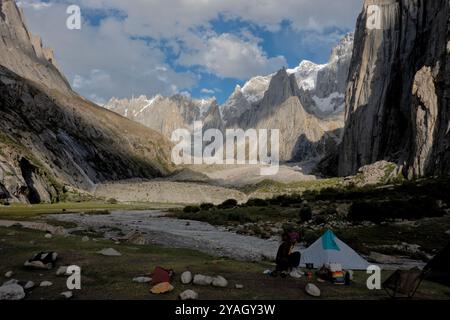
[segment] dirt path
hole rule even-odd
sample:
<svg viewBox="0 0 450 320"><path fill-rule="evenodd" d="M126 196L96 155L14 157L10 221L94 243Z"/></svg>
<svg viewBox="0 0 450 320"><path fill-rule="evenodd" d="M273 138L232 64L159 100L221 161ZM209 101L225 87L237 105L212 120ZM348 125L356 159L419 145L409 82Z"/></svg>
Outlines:
<svg viewBox="0 0 450 320"><path fill-rule="evenodd" d="M216 256L223 256L239 260L246 260L259 261L263 259L274 259L279 243L278 239L274 239L264 240L259 238L241 235L229 232L206 223L201 222L176 219L165 217L163 212L157 211L143 211L139 212L123 211L115 211L109 215L92 215L66 214L50 215L51 219L69 222L74 222L87 228L99 229L103 227L119 228L122 232L126 233L135 230L142 232L144 236L149 242L163 246L193 249Z"/></svg>

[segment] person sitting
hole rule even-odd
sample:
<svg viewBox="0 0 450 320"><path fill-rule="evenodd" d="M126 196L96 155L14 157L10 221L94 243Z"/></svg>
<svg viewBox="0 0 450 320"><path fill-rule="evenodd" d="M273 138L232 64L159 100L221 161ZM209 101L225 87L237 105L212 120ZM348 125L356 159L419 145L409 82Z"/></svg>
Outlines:
<svg viewBox="0 0 450 320"><path fill-rule="evenodd" d="M280 273L283 278L287 276L291 272L293 268L297 268L300 263L301 256L300 252L293 252L296 244L300 238L299 234L296 232L292 232L283 234L282 239L282 243L279 248L277 253L276 260L276 270L271 273L272 276L275 277Z"/></svg>

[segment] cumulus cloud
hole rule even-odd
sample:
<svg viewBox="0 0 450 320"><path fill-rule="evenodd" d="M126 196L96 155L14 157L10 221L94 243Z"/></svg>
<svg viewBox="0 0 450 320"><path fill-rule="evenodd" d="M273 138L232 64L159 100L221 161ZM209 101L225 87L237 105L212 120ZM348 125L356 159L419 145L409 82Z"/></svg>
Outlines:
<svg viewBox="0 0 450 320"><path fill-rule="evenodd" d="M178 63L187 66L202 66L209 72L223 78L227 77L241 79L247 79L257 74L267 74L279 69L286 65L286 59L281 56L269 58L258 44L257 42L244 40L234 35L225 33L220 35L209 38L197 48L191 52L183 53L178 60Z"/></svg>
<svg viewBox="0 0 450 320"><path fill-rule="evenodd" d="M201 91L201 93L208 94L214 94L215 92L214 90L206 88L202 88Z"/></svg>
<svg viewBox="0 0 450 320"><path fill-rule="evenodd" d="M282 25L288 23L293 30L309 30L319 33L331 27L353 29L355 22L355 17L361 6L361 0L330 1L326 0L245 0L210 1L206 0L61 0L21 0L31 30L42 35L44 41L55 49L58 61L76 89L88 97L94 95L103 99L113 96L126 97L134 93L152 95L159 93L166 95L189 90L198 84L201 75L178 66L191 67L224 78L228 77L243 79L260 74L269 73L287 64L283 56L270 56L264 51L258 38L252 33L251 28L237 33L218 33L212 25L217 19L241 21L247 24L273 32L279 31ZM65 29L66 7L73 4L79 4L85 17L81 32ZM172 57L172 61L168 61L168 51ZM107 77L99 79L100 74Z"/></svg>

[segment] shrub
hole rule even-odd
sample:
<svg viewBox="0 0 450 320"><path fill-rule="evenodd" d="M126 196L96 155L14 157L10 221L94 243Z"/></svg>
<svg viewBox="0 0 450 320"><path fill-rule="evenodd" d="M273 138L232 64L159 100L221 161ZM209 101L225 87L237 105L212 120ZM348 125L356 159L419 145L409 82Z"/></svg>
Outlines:
<svg viewBox="0 0 450 320"><path fill-rule="evenodd" d="M200 205L200 209L203 210L207 211L213 208L214 208L214 204L210 203L203 203Z"/></svg>
<svg viewBox="0 0 450 320"><path fill-rule="evenodd" d="M118 202L119 201L113 198L111 198L106 201L108 204L117 204Z"/></svg>
<svg viewBox="0 0 450 320"><path fill-rule="evenodd" d="M256 198L252 198L247 201L246 206L262 207L270 205L269 204L266 200L257 198Z"/></svg>
<svg viewBox="0 0 450 320"><path fill-rule="evenodd" d="M233 199L228 199L218 206L218 208L223 209L230 209L236 207L238 205L237 200Z"/></svg>
<svg viewBox="0 0 450 320"><path fill-rule="evenodd" d="M351 221L356 222L369 221L375 223L379 223L395 219L416 220L428 217L442 217L446 212L439 208L435 200L427 198L413 198L415 199L401 200L371 201L359 201L352 203L347 218Z"/></svg>
<svg viewBox="0 0 450 320"><path fill-rule="evenodd" d="M307 205L303 205L301 209L300 208L299 216L300 220L302 223L310 221L312 218L312 211L311 207Z"/></svg>
<svg viewBox="0 0 450 320"><path fill-rule="evenodd" d="M200 211L200 207L196 206L186 206L183 210L184 213L196 213Z"/></svg>

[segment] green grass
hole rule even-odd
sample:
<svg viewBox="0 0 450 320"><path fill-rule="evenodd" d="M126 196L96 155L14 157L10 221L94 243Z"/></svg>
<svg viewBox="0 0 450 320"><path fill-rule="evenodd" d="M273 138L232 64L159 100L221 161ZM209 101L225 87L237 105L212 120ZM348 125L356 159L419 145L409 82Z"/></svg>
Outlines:
<svg viewBox="0 0 450 320"><path fill-rule="evenodd" d="M48 214L69 213L85 212L90 213L101 213L107 210L145 210L162 209L174 206L169 204L147 203L123 203L113 204L102 202L77 202L75 203L36 204L31 205L23 204L12 204L8 206L0 206L0 219L9 219L22 220L38 218L39 216Z"/></svg>
<svg viewBox="0 0 450 320"><path fill-rule="evenodd" d="M29 230L18 228L0 228L0 243L2 250L0 257L0 281L4 281L1 275L10 270L15 272L14 278L23 281L33 280L36 284L46 280L55 283L52 287L34 289L27 299L37 300L44 299L56 299L61 292L67 291L65 277L56 277L55 270L47 271L30 271L23 268L23 262L40 250L53 250L59 253L58 265L79 265L82 270L82 290L74 292L74 299L163 299L174 300L183 290L192 289L198 292L201 299L313 299L305 294L303 289L306 283L304 278L297 280L291 279L271 278L261 273L266 269L274 267L268 263L255 263L216 258L196 251L185 249L170 249L152 245L140 246L128 244L116 245L106 240L83 242L79 236L44 238L43 232ZM355 280L351 286L342 287L326 283L316 283L322 291L322 299L387 299L386 294L382 291L369 291L364 284L368 276L363 272L355 272ZM175 290L171 293L159 296L150 294L150 285L133 283L132 278L150 273L156 265L173 269L176 273L173 283ZM221 275L229 280L229 288L221 289L181 284L179 279L180 273L186 270L207 275ZM448 299L449 288L425 281L416 295L420 299ZM111 246L122 253L122 257L103 257L95 252ZM234 289L234 284L244 284L244 289ZM391 272L383 272L384 280ZM8 235L14 230L15 235Z"/></svg>
<svg viewBox="0 0 450 320"><path fill-rule="evenodd" d="M289 183L284 183L276 181L270 180L265 180L253 185L248 185L240 189L247 194L256 193L273 193L278 194L293 193L300 192L308 190L320 190L324 188L333 187L338 185L344 180L341 178L330 178L328 179L322 179L307 181L301 181Z"/></svg>

